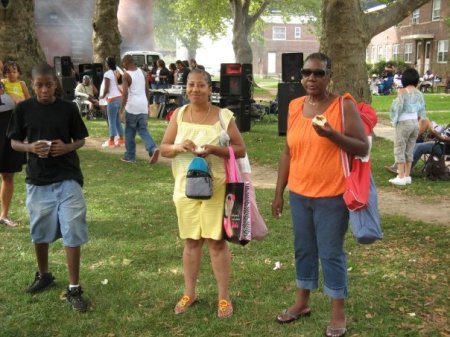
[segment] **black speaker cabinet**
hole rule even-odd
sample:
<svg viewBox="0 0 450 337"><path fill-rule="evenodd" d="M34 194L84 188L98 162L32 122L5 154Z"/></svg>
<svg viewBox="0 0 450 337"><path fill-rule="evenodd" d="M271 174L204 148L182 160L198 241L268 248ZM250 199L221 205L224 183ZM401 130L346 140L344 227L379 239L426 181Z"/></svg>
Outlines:
<svg viewBox="0 0 450 337"><path fill-rule="evenodd" d="M80 79L82 79L82 74L92 74L92 64L88 63L90 64L79 64L78 67L78 72L80 76Z"/></svg>
<svg viewBox="0 0 450 337"><path fill-rule="evenodd" d="M93 78L93 82L95 86L98 90L100 90L100 86L102 82L103 78L103 64L101 63L93 63L92 66Z"/></svg>
<svg viewBox="0 0 450 337"><path fill-rule="evenodd" d="M221 98L221 106L227 108L233 112L235 117L237 126L240 132L246 132L250 131L251 125L251 104L249 100L237 100L239 101L234 100L228 101Z"/></svg>
<svg viewBox="0 0 450 337"><path fill-rule="evenodd" d="M286 135L287 129L287 125L288 111L289 103L294 99L305 95L306 94L305 90L300 82L290 82L286 83L278 83L278 131L279 135Z"/></svg>
<svg viewBox="0 0 450 337"><path fill-rule="evenodd" d="M71 57L69 56L61 56L61 71L62 77L67 77L72 76L72 66Z"/></svg>
<svg viewBox="0 0 450 337"><path fill-rule="evenodd" d="M63 92L63 98L69 100L73 100L75 97L75 93L74 91L76 87L77 83L75 77L72 76L66 77L63 76L61 79L61 83Z"/></svg>
<svg viewBox="0 0 450 337"><path fill-rule="evenodd" d="M221 64L220 81L220 97L238 97L243 100L249 100L252 96L252 64L226 63L228 64Z"/></svg>
<svg viewBox="0 0 450 337"><path fill-rule="evenodd" d="M282 53L282 82L300 82L301 78L300 72L303 66L303 53Z"/></svg>
<svg viewBox="0 0 450 337"><path fill-rule="evenodd" d="M58 78L62 77L61 61L61 57L59 56L55 56L54 59L54 67L56 74L56 75Z"/></svg>

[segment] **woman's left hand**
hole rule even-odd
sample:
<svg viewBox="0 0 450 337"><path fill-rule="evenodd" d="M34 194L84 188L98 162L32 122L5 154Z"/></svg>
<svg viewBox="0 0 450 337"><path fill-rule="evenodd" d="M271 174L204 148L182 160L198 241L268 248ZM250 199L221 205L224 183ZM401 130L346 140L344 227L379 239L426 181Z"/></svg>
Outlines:
<svg viewBox="0 0 450 337"><path fill-rule="evenodd" d="M332 135L334 131L327 122L326 122L324 126L320 126L313 124L313 127L318 135L322 137L326 137L328 138Z"/></svg>
<svg viewBox="0 0 450 337"><path fill-rule="evenodd" d="M205 144L207 145L199 146L195 147L193 151L192 152L196 155L204 158L210 154L213 154L213 145Z"/></svg>

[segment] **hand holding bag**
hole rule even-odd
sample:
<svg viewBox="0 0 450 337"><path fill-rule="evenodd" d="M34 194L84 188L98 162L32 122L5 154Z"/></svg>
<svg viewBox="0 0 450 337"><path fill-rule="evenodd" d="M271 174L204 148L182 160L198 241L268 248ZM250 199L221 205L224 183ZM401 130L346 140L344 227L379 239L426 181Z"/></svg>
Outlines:
<svg viewBox="0 0 450 337"><path fill-rule="evenodd" d="M186 179L186 186L185 193L188 198L195 199L200 199L204 200L212 198L213 187L212 189L212 179L209 171L209 167L207 161L203 158L198 156L193 158L188 168Z"/></svg>

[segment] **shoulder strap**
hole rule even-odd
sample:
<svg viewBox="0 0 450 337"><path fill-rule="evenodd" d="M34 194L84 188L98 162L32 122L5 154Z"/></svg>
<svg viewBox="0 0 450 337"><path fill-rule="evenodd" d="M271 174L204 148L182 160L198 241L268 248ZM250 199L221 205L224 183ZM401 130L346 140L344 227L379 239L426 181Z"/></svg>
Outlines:
<svg viewBox="0 0 450 337"><path fill-rule="evenodd" d="M343 168L344 175L346 178L350 175L349 162L347 153L341 149L340 151L341 153L341 157ZM342 96L341 95L339 99L341 115L342 127L343 132L345 133L345 124L344 105L344 100Z"/></svg>
<svg viewBox="0 0 450 337"><path fill-rule="evenodd" d="M225 124L223 118L222 111L222 107L219 112L219 121L222 129L226 131L227 129L225 128Z"/></svg>
<svg viewBox="0 0 450 337"><path fill-rule="evenodd" d="M181 124L184 114L185 111L188 105L187 104L179 108L177 116L177 123L178 125Z"/></svg>

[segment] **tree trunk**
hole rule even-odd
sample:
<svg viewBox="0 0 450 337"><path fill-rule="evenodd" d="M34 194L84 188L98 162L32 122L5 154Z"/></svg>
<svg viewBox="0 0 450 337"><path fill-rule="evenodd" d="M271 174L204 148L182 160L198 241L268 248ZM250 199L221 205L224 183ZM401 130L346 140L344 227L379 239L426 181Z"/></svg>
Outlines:
<svg viewBox="0 0 450 337"><path fill-rule="evenodd" d="M121 37L118 26L118 20L117 15L119 0L96 0L95 12L93 18L93 63L104 63L107 56L115 56L117 64L120 64L120 51Z"/></svg>
<svg viewBox="0 0 450 337"><path fill-rule="evenodd" d="M194 31L192 31L184 37L182 36L178 37L183 45L187 50L188 56L188 60L193 59L195 59L197 50L200 46L198 34Z"/></svg>
<svg viewBox="0 0 450 337"><path fill-rule="evenodd" d="M25 81L30 89L31 69L35 65L46 60L45 56L36 34L34 19L34 1L23 0L10 1L9 7L6 10L1 7L0 16L2 23L0 26L0 39L1 43L0 54L0 58L4 61L11 59L17 61L21 67L22 73L21 79Z"/></svg>
<svg viewBox="0 0 450 337"><path fill-rule="evenodd" d="M412 11L430 0L400 0L383 10L365 14L360 7L360 0L322 0L322 20L321 51L328 55L333 61L333 70L331 90L338 95L349 91L357 101L371 102L371 96L368 84L368 76L366 66L366 48L373 36L396 24L409 15Z"/></svg>
<svg viewBox="0 0 450 337"><path fill-rule="evenodd" d="M235 59L237 63L253 63L253 55L251 46L248 40L249 34L256 21L271 1L269 0L265 0L257 11L251 17L249 14L251 0L229 0L233 19L233 32L232 43L235 55Z"/></svg>

